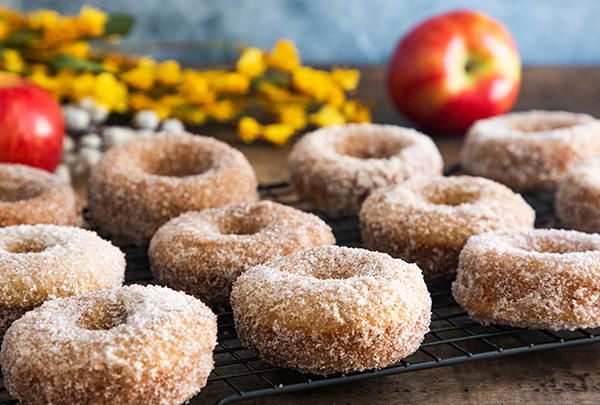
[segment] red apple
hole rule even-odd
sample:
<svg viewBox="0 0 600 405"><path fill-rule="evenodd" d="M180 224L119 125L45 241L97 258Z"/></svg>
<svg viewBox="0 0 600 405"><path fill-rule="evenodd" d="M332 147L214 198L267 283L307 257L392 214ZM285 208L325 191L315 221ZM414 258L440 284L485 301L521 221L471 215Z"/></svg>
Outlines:
<svg viewBox="0 0 600 405"><path fill-rule="evenodd" d="M16 75L5 73L0 73L0 162L19 163L47 170L53 172L61 159L64 130L64 122L60 106L49 92L36 84L27 81Z"/></svg>
<svg viewBox="0 0 600 405"><path fill-rule="evenodd" d="M506 112L514 105L520 86L521 66L518 51L511 35L499 22L484 14L472 11L454 11L428 19L416 27L400 40L390 61L388 76L388 86L395 105L403 115L426 130L437 132L460 134L465 132L474 121Z"/></svg>

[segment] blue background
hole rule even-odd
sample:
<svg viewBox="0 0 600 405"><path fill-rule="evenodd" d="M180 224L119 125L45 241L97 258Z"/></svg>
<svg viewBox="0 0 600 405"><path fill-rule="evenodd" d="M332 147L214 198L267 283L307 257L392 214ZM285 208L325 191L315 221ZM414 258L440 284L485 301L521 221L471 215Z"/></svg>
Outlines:
<svg viewBox="0 0 600 405"><path fill-rule="evenodd" d="M277 38L287 37L296 41L304 60L311 62L381 62L386 61L398 38L415 24L433 14L457 8L475 8L494 16L506 25L516 38L523 60L527 64L587 64L600 63L600 0L483 0L479 1L443 0L404 1L398 0L145 0L112 0L94 1L64 0L7 0L4 4L25 9L53 8L63 12L76 13L82 4L89 4L107 11L131 12L137 19L135 30L127 41L200 41L220 39L234 43L239 41L265 48L270 48ZM201 60L209 57L191 46L185 53L187 59ZM165 57L174 56L150 49L141 52ZM213 52L210 57L218 59L221 54Z"/></svg>

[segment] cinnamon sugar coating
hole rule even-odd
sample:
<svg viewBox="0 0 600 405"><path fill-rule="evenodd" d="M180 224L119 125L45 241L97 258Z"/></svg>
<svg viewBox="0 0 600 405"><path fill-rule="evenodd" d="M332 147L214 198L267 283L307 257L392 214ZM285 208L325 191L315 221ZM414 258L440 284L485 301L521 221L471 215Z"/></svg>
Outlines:
<svg viewBox="0 0 600 405"><path fill-rule="evenodd" d="M414 130L390 125L366 124L351 124L323 128L306 135L294 146L290 154L288 164L292 183L299 195L310 202L318 209L333 215L356 215L359 211L362 202L374 189L400 183L413 176L420 175L441 175L443 164L440 153L430 138Z"/></svg>
<svg viewBox="0 0 600 405"><path fill-rule="evenodd" d="M25 404L180 404L197 394L205 384L214 364L212 354L216 341L217 326L215 315L197 299L164 287L131 285L101 291L79 296L53 300L26 314L12 325L6 333L0 354L4 382L10 393Z"/></svg>
<svg viewBox="0 0 600 405"><path fill-rule="evenodd" d="M555 208L556 214L563 226L587 232L600 232L600 158L592 158L571 170L560 183L556 193Z"/></svg>
<svg viewBox="0 0 600 405"><path fill-rule="evenodd" d="M94 223L103 232L123 241L139 244L147 243L158 228L172 218L184 212L257 200L257 181L252 168L242 153L215 139L187 134L159 134L151 138L132 141L109 150L93 169L88 190L88 198L90 215Z"/></svg>
<svg viewBox="0 0 600 405"><path fill-rule="evenodd" d="M18 164L0 164L0 227L25 224L80 225L81 219L75 193L71 187L56 176L45 171L38 169Z"/></svg>
<svg viewBox="0 0 600 405"><path fill-rule="evenodd" d="M109 242L102 239L93 232L78 228L52 225L20 225L0 228L0 335L4 333L13 321L29 310L40 305L45 301L61 297L76 295L121 285L124 277L125 261L123 253Z"/></svg>
<svg viewBox="0 0 600 405"><path fill-rule="evenodd" d="M478 121L470 129L465 140L461 154L461 164L471 174L487 177L505 184L515 190L554 190L558 183L571 168L591 156L600 155L600 121L589 115L557 111L528 111L508 114Z"/></svg>
<svg viewBox="0 0 600 405"><path fill-rule="evenodd" d="M431 300L419 268L384 254L360 249L335 246L324 246L301 251L254 267L242 274L234 284L231 299L237 333L243 345L256 351L260 357L274 365L296 369L302 372L326 375L337 372L357 371L382 367L397 362L417 350L429 328L431 312Z"/></svg>
<svg viewBox="0 0 600 405"><path fill-rule="evenodd" d="M274 258L312 247L336 243L335 239L329 226L316 216L293 208L269 201L229 206L182 214L161 227L150 241L149 254L152 273L158 281L176 289L185 291L195 296L211 307L221 309L229 304L229 296L232 284L238 276L251 267Z"/></svg>
<svg viewBox="0 0 600 405"><path fill-rule="evenodd" d="M484 234L471 238L462 251L456 280L452 286L452 292L457 302L476 320L483 323L497 323L523 327L557 330L600 327L600 235L563 230L547 229L507 229Z"/></svg>
<svg viewBox="0 0 600 405"><path fill-rule="evenodd" d="M459 255L462 248L471 236L497 229L515 227L533 227L535 216L533 209L517 194L501 184L482 178L467 176L440 177L431 178L415 178L400 185L378 190L365 200L360 213L361 232L364 245L369 249L385 252L395 257L418 264L426 278L451 279L455 274Z"/></svg>

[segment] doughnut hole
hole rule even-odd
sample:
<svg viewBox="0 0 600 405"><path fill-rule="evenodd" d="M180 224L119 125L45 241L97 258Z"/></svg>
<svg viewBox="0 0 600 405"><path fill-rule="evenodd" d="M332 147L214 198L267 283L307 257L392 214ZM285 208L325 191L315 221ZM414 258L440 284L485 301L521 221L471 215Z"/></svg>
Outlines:
<svg viewBox="0 0 600 405"><path fill-rule="evenodd" d="M544 118L540 118L536 120L519 120L513 124L512 128L521 132L531 133L556 130L573 127L583 122L576 117L553 117L549 116Z"/></svg>
<svg viewBox="0 0 600 405"><path fill-rule="evenodd" d="M127 311L123 303L115 302L93 302L84 309L77 321L77 326L83 329L92 330L109 330L126 323L127 319Z"/></svg>
<svg viewBox="0 0 600 405"><path fill-rule="evenodd" d="M24 239L9 241L5 242L4 246L4 250L10 253L19 254L40 253L56 245L54 244L50 244L37 239Z"/></svg>
<svg viewBox="0 0 600 405"><path fill-rule="evenodd" d="M8 202L8 203L28 200L40 196L40 191L31 187L24 186L22 185L0 184L0 202Z"/></svg>
<svg viewBox="0 0 600 405"><path fill-rule="evenodd" d="M310 274L311 277L321 280L345 280L357 276L355 269L348 267L336 267L330 268L320 267L316 267Z"/></svg>
<svg viewBox="0 0 600 405"><path fill-rule="evenodd" d="M189 145L181 144L168 144L169 147L162 153L156 154L152 148L141 150L138 161L144 172L152 175L168 177L184 177L200 175L208 171L214 166L215 162L214 156L208 151L196 145L190 150Z"/></svg>
<svg viewBox="0 0 600 405"><path fill-rule="evenodd" d="M449 186L441 189L432 187L432 186L423 188L422 193L426 201L435 205L458 206L464 204L474 204L481 196L481 191L468 191L455 187L451 187Z"/></svg>
<svg viewBox="0 0 600 405"><path fill-rule="evenodd" d="M371 159L387 159L396 155L408 145L404 142L400 140L387 137L378 137L374 139L373 135L360 133L351 133L339 140L333 146L335 152L342 155L364 160Z"/></svg>
<svg viewBox="0 0 600 405"><path fill-rule="evenodd" d="M338 257L321 257L318 262L304 259L293 263L284 263L282 267L282 271L299 274L321 280L346 280L356 277L369 276L378 273L381 269L378 264L370 262L364 258L358 257L352 252L342 251L337 252ZM348 265L343 262L350 263L353 265Z"/></svg>
<svg viewBox="0 0 600 405"><path fill-rule="evenodd" d="M222 217L217 221L217 225L219 233L225 235L239 236L256 234L263 230L267 224L265 221L260 221L255 216L250 215L243 217Z"/></svg>
<svg viewBox="0 0 600 405"><path fill-rule="evenodd" d="M598 246L591 241L581 240L575 241L568 241L568 242L558 239L545 236L528 236L520 246L524 250L530 252L535 252L545 254L556 254L581 253L598 250Z"/></svg>

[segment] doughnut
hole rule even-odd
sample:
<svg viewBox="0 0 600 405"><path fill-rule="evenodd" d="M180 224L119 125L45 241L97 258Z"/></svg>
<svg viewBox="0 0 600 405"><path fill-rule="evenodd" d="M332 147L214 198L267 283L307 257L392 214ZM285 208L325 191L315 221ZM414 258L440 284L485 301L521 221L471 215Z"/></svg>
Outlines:
<svg viewBox="0 0 600 405"><path fill-rule="evenodd" d="M274 365L322 375L385 367L398 361L416 351L429 329L431 314L431 299L419 268L383 253L371 252L364 249L335 246L321 246L294 253L251 268L242 274L233 285L231 300L236 330L242 345L256 351L261 358Z"/></svg>
<svg viewBox="0 0 600 405"><path fill-rule="evenodd" d="M592 158L572 169L563 179L559 184L556 195L555 204L555 211L557 216L563 225L569 228L587 232L600 232L600 183L598 180L600 177L600 158Z"/></svg>
<svg viewBox="0 0 600 405"><path fill-rule="evenodd" d="M369 249L384 252L406 261L416 263L422 270L426 278L449 279L455 275L459 255L462 248L471 236L501 228L522 227L533 227L535 216L533 209L520 196L504 186L488 179L468 176L440 177L431 178L416 178L399 185L379 190L366 199L360 213L361 233L364 245Z"/></svg>
<svg viewBox="0 0 600 405"><path fill-rule="evenodd" d="M335 239L329 226L316 216L291 207L268 201L234 205L194 212L185 213L171 220L157 231L150 243L149 256L152 273L159 282L178 290L182 290L197 297L213 308L221 309L228 306L231 287L236 278L247 269L278 256L282 256L311 247L334 244Z"/></svg>
<svg viewBox="0 0 600 405"><path fill-rule="evenodd" d="M32 224L80 225L81 219L75 193L71 187L56 176L45 171L38 169L18 164L0 164L0 227L15 225Z"/></svg>
<svg viewBox="0 0 600 405"><path fill-rule="evenodd" d="M561 179L573 166L594 155L600 155L600 122L590 115L556 111L529 111L506 114L502 116L477 121L468 132L461 153L461 164L468 173L493 179L502 183L517 191L538 190L554 190Z"/></svg>
<svg viewBox="0 0 600 405"><path fill-rule="evenodd" d="M557 330L600 327L600 235L563 230L547 229L505 229L476 236L470 239L461 253L456 281L452 284L452 293L456 300L469 314L472 318L484 324L497 323L521 327Z"/></svg>
<svg viewBox="0 0 600 405"><path fill-rule="evenodd" d="M162 133L149 138L136 140L111 148L92 170L88 192L89 213L93 223L102 232L120 241L142 245L148 242L158 228L172 218L184 212L233 204L257 201L257 179L250 165L242 153L215 139L189 134L170 134Z"/></svg>
<svg viewBox="0 0 600 405"><path fill-rule="evenodd" d="M79 228L53 225L19 225L0 228L0 336L4 333L11 323L28 311L51 299L81 294L107 288L121 285L124 279L125 261L123 253L109 242L102 239L93 232Z"/></svg>
<svg viewBox="0 0 600 405"><path fill-rule="evenodd" d="M212 354L216 341L216 316L200 301L183 293L157 286L130 285L95 292L84 295L53 300L26 314L9 328L2 345L0 356L5 385L11 394L22 402L31 404L179 404L188 400L203 388L214 365Z"/></svg>
<svg viewBox="0 0 600 405"><path fill-rule="evenodd" d="M298 194L318 209L335 216L354 215L358 214L362 202L374 189L403 182L408 178L417 175L441 175L443 163L439 152L430 138L414 130L390 125L364 124L351 124L323 128L306 135L294 146L290 154L288 164L292 183Z"/></svg>

